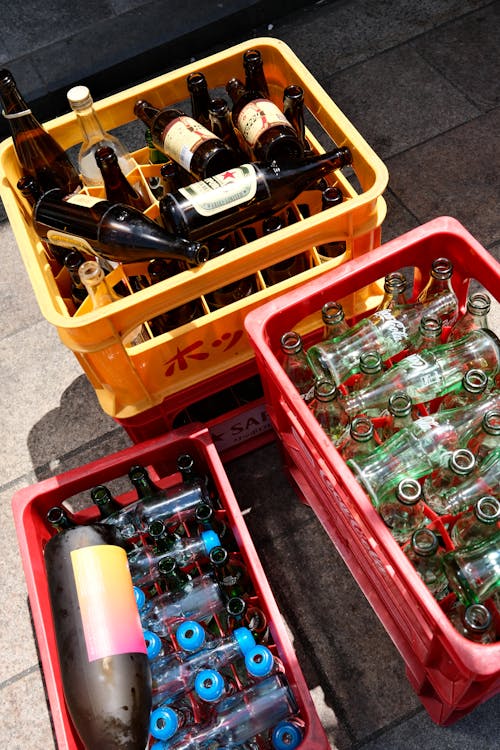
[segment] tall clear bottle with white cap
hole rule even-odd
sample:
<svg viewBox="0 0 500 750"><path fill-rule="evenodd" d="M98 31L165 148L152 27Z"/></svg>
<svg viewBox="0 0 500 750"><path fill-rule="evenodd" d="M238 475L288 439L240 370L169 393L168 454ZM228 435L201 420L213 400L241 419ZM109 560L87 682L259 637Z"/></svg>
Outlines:
<svg viewBox="0 0 500 750"><path fill-rule="evenodd" d="M103 178L95 158L95 151L102 146L111 146L117 155L121 170L125 176L137 166L124 144L114 135L104 129L94 108L93 99L87 86L79 85L71 88L67 93L67 97L70 107L75 113L82 131L83 139L78 156L78 167L85 185L103 185Z"/></svg>

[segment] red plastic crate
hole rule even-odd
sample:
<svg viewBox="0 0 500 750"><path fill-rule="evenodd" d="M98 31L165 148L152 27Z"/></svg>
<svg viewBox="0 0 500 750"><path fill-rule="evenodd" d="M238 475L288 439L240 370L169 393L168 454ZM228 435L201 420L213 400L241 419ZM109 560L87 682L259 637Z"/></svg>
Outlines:
<svg viewBox="0 0 500 750"><path fill-rule="evenodd" d="M261 380L259 376L255 359L233 367L164 399L160 404L128 418L114 418L125 430L132 441L138 443L160 436L176 428L192 422L201 422L208 428L223 464L273 441L275 435L265 407Z"/></svg>
<svg viewBox="0 0 500 750"><path fill-rule="evenodd" d="M449 724L469 712L477 705L500 691L500 643L485 645L472 643L457 632L394 540L364 491L299 396L280 364L280 337L286 330L306 331L306 348L319 338L321 332L319 312L326 301L339 300L392 271L409 267L414 268L414 292L415 296L426 281L432 259L447 256L454 265L453 283L463 313L470 279L475 279L496 299L500 295L500 266L460 223L449 217L440 217L385 244L360 259L351 261L313 281L249 313L244 325L255 352L271 422L282 445L286 467L300 495L313 509L405 660L409 679L433 720L440 724ZM319 322L315 333L307 334L313 315Z"/></svg>
<svg viewBox="0 0 500 750"><path fill-rule="evenodd" d="M91 487L98 484L107 484L127 475L128 469L137 462L147 467L153 480L162 487L182 480L176 469L176 457L185 451L191 454L200 470L210 474L219 494L226 521L232 530L249 573L258 602L268 619L272 645L283 664L287 678L298 705L300 714L306 726L302 746L306 750L328 750L329 744L315 709L304 678L265 574L215 447L206 428L200 425L190 425L158 438L136 445L81 467L18 491L11 502L39 650L58 747L62 750L71 749L83 750L83 746L73 726L64 701L43 556L44 546L53 533L45 519L46 512L52 506L77 497L82 492L85 499ZM99 514L93 505L76 512L77 518L87 521L95 520ZM136 499L135 489L117 494L118 502L126 504Z"/></svg>

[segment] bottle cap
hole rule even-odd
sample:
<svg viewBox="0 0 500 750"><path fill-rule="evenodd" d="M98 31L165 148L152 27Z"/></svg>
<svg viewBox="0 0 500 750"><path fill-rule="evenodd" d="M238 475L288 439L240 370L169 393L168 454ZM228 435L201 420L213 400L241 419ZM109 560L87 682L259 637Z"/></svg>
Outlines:
<svg viewBox="0 0 500 750"><path fill-rule="evenodd" d="M270 674L274 664L274 658L270 650L266 646L258 644L245 654L245 666L250 675L257 677L265 677Z"/></svg>
<svg viewBox="0 0 500 750"><path fill-rule="evenodd" d="M222 695L224 691L225 685L223 677L217 670L209 669L204 669L199 672L196 677L194 686L196 694L203 700L210 702L218 700Z"/></svg>
<svg viewBox="0 0 500 750"><path fill-rule="evenodd" d="M204 544L207 555L209 555L213 548L221 546L221 542L219 537L217 533L212 530L208 530L201 532L200 536Z"/></svg>
<svg viewBox="0 0 500 750"><path fill-rule="evenodd" d="M300 745L302 738L302 733L299 727L294 723L285 720L281 722L273 729L272 736L272 743L275 750L292 750Z"/></svg>
<svg viewBox="0 0 500 750"><path fill-rule="evenodd" d="M67 93L67 99L72 109L83 109L92 105L93 101L88 87L83 85L79 85L71 88Z"/></svg>
<svg viewBox="0 0 500 750"><path fill-rule="evenodd" d="M253 635L249 629L245 627L239 627L234 630L233 634L243 655L246 655L251 649L255 647L256 643Z"/></svg>
<svg viewBox="0 0 500 750"><path fill-rule="evenodd" d="M177 732L178 726L178 720L176 712L172 708L166 707L160 707L153 710L150 717L150 733L154 738L165 741L169 739Z"/></svg>
<svg viewBox="0 0 500 750"><path fill-rule="evenodd" d="M155 633L149 630L144 630L143 633L146 645L148 659L151 660L155 659L159 654L162 648L162 643L160 637Z"/></svg>
<svg viewBox="0 0 500 750"><path fill-rule="evenodd" d="M206 633L203 627L197 622L193 620L187 620L178 627L176 634L176 639L179 646L182 649L189 652L199 650L203 645L206 638Z"/></svg>
<svg viewBox="0 0 500 750"><path fill-rule="evenodd" d="M135 586L133 588L135 600L139 611L145 606L146 601L146 597L144 592L139 588Z"/></svg>

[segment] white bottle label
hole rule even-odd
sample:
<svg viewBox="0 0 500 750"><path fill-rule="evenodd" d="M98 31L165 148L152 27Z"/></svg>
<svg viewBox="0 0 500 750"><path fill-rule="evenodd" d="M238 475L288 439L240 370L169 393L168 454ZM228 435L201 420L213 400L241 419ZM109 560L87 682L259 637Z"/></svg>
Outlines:
<svg viewBox="0 0 500 750"><path fill-rule="evenodd" d="M265 99L257 99L250 102L243 107L237 119L237 126L247 143L253 147L261 135L271 127L284 124L290 126L288 119L274 103Z"/></svg>
<svg viewBox="0 0 500 750"><path fill-rule="evenodd" d="M67 233L62 232L58 230L50 229L47 232L47 240L51 243L58 246L70 249L76 249L87 254L93 254L94 252L92 247L84 238Z"/></svg>
<svg viewBox="0 0 500 750"><path fill-rule="evenodd" d="M193 155L195 151L203 142L216 139L215 135L207 129L188 116L180 116L168 124L163 131L163 149L170 157L184 168L189 171Z"/></svg>
<svg viewBox="0 0 500 750"><path fill-rule="evenodd" d="M73 194L66 198L65 197L65 202L88 207L92 207L96 204L106 199L99 197L91 196L85 193L81 192Z"/></svg>
<svg viewBox="0 0 500 750"><path fill-rule="evenodd" d="M407 329L403 322L397 319L390 310L385 309L378 311L377 316L384 321L383 331L383 335L391 337L394 342L399 344L407 339Z"/></svg>
<svg viewBox="0 0 500 750"><path fill-rule="evenodd" d="M196 211L201 215L207 217L212 216L249 201L255 196L257 188L257 175L253 164L245 164L238 167L229 169L222 173L190 185L184 188L180 188L179 192L189 200Z"/></svg>

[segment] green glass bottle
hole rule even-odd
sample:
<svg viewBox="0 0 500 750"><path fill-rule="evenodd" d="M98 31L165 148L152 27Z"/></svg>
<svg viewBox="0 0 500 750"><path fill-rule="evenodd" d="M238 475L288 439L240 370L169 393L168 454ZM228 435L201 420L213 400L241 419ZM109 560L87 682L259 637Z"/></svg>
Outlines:
<svg viewBox="0 0 500 750"><path fill-rule="evenodd" d="M414 531L424 524L426 518L422 498L422 489L420 483L412 478L405 478L400 481L393 496L379 502L378 510L386 525L390 528L392 536L400 544L406 543L411 537Z"/></svg>
<svg viewBox="0 0 500 750"><path fill-rule="evenodd" d="M313 415L323 430L335 445L341 439L345 431L349 425L349 419L342 405L336 386L330 381L320 379L315 382L314 389L314 397L309 403L309 407Z"/></svg>
<svg viewBox="0 0 500 750"><path fill-rule="evenodd" d="M434 597L438 600L444 598L448 592L448 581L443 568L442 562L444 555L444 549L440 548L438 538L434 531L428 528L419 528L413 532L410 542L403 549L406 555L414 567L417 574L424 582Z"/></svg>

